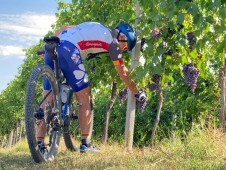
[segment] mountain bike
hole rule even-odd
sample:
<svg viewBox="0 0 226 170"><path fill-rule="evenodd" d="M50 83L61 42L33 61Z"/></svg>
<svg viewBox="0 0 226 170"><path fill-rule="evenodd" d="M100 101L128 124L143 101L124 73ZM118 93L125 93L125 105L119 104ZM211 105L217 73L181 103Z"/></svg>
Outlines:
<svg viewBox="0 0 226 170"><path fill-rule="evenodd" d="M50 57L54 62L54 71L48 65L42 64L36 66L33 70L28 81L26 94L25 109L26 136L30 151L33 158L35 162L40 163L46 161L50 161L54 159L58 151L59 146L60 142L61 134L63 134L64 141L67 149L74 151L80 150L77 146L76 142L79 137L80 131L78 120L78 107L74 98L72 88L68 84L64 76L59 67L58 60L57 51L57 47L60 43L60 39L57 37L52 36L52 37L44 37L46 51L47 51ZM43 141L37 141L36 137L37 129L37 124L44 120L46 132ZM43 86L44 78L49 80L51 87L49 92L44 95L43 90ZM93 127L93 111L91 111L92 116L91 117L91 132ZM92 104L91 100L91 110L93 110Z"/></svg>

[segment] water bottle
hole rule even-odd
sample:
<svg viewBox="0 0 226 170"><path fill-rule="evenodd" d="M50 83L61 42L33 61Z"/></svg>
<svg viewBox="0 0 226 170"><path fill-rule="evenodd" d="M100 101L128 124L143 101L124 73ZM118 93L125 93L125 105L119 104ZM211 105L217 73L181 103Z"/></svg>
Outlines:
<svg viewBox="0 0 226 170"><path fill-rule="evenodd" d="M67 102L69 90L70 90L68 86L66 85L62 85L61 92L61 100L64 105L66 102Z"/></svg>
<svg viewBox="0 0 226 170"><path fill-rule="evenodd" d="M70 90L69 86L65 85L62 85L61 91L61 95L62 107L62 114L61 115L63 120L67 119L66 118L67 111L68 101L68 97Z"/></svg>

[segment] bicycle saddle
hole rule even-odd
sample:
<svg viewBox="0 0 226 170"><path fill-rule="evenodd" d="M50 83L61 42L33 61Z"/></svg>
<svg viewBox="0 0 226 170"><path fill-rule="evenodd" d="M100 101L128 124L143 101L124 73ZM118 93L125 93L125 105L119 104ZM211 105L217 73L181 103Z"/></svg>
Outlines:
<svg viewBox="0 0 226 170"><path fill-rule="evenodd" d="M59 43L60 41L59 37L55 36L52 36L48 37L44 37L44 42L49 43Z"/></svg>
<svg viewBox="0 0 226 170"><path fill-rule="evenodd" d="M59 38L55 36L50 36L52 37L44 37L44 41L46 42L45 47L45 49L49 55L49 56L52 60L56 60L57 58L57 51L56 53L57 49L56 51L58 45L60 44L60 40Z"/></svg>

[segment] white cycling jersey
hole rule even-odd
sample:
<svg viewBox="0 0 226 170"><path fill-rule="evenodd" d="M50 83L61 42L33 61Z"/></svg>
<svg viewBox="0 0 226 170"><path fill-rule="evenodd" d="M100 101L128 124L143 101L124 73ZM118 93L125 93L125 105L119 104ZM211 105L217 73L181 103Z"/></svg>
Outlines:
<svg viewBox="0 0 226 170"><path fill-rule="evenodd" d="M85 22L68 29L61 32L58 36L61 40L65 40L70 42L76 46L80 51L81 57L84 58L89 54L91 53L93 54L105 52L109 52L112 59L114 60L118 59L118 54L122 52L121 51L118 46L116 47L114 42L114 38L111 30L108 28L99 23L95 22Z"/></svg>
<svg viewBox="0 0 226 170"><path fill-rule="evenodd" d="M67 81L75 92L77 92L89 86L88 79L82 59L86 58L88 54L109 53L114 65L123 65L122 55L122 51L116 37L111 29L108 28L99 23L95 22L85 22L80 24L62 31L58 36L60 39L60 44L58 47L58 56L59 66L65 76ZM54 71L54 64L48 55L48 53L45 53L45 64L49 65ZM44 82L44 90L50 90L51 86L47 79Z"/></svg>

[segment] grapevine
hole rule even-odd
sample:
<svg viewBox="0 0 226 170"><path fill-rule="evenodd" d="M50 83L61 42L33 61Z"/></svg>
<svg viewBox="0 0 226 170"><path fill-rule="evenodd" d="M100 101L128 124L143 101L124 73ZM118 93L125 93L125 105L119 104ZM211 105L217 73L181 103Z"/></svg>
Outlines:
<svg viewBox="0 0 226 170"><path fill-rule="evenodd" d="M95 64L93 64L90 69L92 73L94 73L96 69L96 68Z"/></svg>

